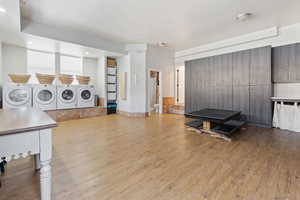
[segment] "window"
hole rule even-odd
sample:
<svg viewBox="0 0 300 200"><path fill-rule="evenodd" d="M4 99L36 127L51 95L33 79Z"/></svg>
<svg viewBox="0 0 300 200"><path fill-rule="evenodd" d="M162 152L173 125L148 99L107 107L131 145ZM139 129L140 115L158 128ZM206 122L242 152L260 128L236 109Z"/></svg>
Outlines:
<svg viewBox="0 0 300 200"><path fill-rule="evenodd" d="M60 58L60 73L64 74L75 75L81 75L83 70L82 67L82 58L78 57L66 56L62 55Z"/></svg>
<svg viewBox="0 0 300 200"><path fill-rule="evenodd" d="M55 74L55 55L52 53L43 52L31 50L28 50L27 53L27 72L32 75L30 81L30 83L38 83L38 81L35 75L36 73L49 74Z"/></svg>

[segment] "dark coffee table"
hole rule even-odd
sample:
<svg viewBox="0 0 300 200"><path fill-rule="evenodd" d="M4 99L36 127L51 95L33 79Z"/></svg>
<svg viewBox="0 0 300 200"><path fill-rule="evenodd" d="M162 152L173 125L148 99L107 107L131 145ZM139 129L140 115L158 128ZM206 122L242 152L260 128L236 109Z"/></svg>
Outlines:
<svg viewBox="0 0 300 200"><path fill-rule="evenodd" d="M223 124L230 120L231 120L240 116L242 112L238 111L229 110L215 109L201 109L203 110L196 111L185 115L188 117L195 118L203 121L203 126L200 130L205 133L212 135L212 136L222 138L228 141L231 141L231 138L227 135L216 132L211 129L217 124Z"/></svg>

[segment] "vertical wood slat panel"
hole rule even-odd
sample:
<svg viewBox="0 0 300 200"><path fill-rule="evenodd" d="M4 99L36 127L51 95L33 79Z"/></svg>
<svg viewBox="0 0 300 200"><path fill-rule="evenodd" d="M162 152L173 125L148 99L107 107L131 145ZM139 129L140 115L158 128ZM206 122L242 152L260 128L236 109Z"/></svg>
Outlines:
<svg viewBox="0 0 300 200"><path fill-rule="evenodd" d="M300 81L300 45L298 42L297 44L293 44L289 45L276 47L272 48L272 81L275 83L295 83L295 82L299 83Z"/></svg>
<svg viewBox="0 0 300 200"><path fill-rule="evenodd" d="M241 85L243 86L238 85L237 86L233 86L233 110L238 110L242 112L242 115L244 115L246 119L246 120L250 120L250 99L249 100L250 96L249 85Z"/></svg>
<svg viewBox="0 0 300 200"><path fill-rule="evenodd" d="M250 68L250 58L251 52L250 50L246 50L246 51L237 52L233 54L233 85L236 86L248 86L250 81L249 82L250 74L249 75Z"/></svg>
<svg viewBox="0 0 300 200"><path fill-rule="evenodd" d="M272 54L271 58L272 62L272 82L276 83L280 82L279 71L279 65L280 49L278 48L272 48Z"/></svg>
<svg viewBox="0 0 300 200"><path fill-rule="evenodd" d="M284 83L289 82L289 66L288 56L289 46L283 46L278 48L279 53L278 62L279 65L278 66L279 82L283 82Z"/></svg>
<svg viewBox="0 0 300 200"><path fill-rule="evenodd" d="M244 115L252 122L267 125L272 114L268 108L272 104L267 101L271 96L271 87L265 87L271 84L271 47L265 47L256 49L218 56L200 59L187 62L186 77L186 104L186 113L206 108L227 109L241 110ZM258 110L264 110L265 112L263 117L259 117ZM262 87L265 88L261 92L258 88ZM260 98L260 95L265 95L264 98Z"/></svg>
<svg viewBox="0 0 300 200"><path fill-rule="evenodd" d="M296 53L295 51L296 57L295 63L296 67L296 82L300 82L300 43L299 43L297 44L296 45L295 49Z"/></svg>
<svg viewBox="0 0 300 200"><path fill-rule="evenodd" d="M220 83L224 86L232 86L233 72L233 54L228 54L224 55L220 55L222 63L221 70L222 83Z"/></svg>
<svg viewBox="0 0 300 200"><path fill-rule="evenodd" d="M255 49L251 49L250 78L250 85L270 84L271 82L271 48L270 46L268 47L259 48Z"/></svg>
<svg viewBox="0 0 300 200"><path fill-rule="evenodd" d="M271 84L267 85L262 85L250 86L250 121L254 123L263 125L267 126L271 126L272 122L271 116L272 118L271 99L270 100L271 92L271 88L272 88Z"/></svg>
<svg viewBox="0 0 300 200"><path fill-rule="evenodd" d="M190 87L191 79L190 74L191 70L191 66L190 66L191 61L187 61L186 63L185 61L185 112L186 114L192 112L191 107L190 107L191 105L191 101L190 103L191 97L191 85Z"/></svg>
<svg viewBox="0 0 300 200"><path fill-rule="evenodd" d="M287 50L288 50L287 54L288 58L288 82L296 82L297 77L296 72L297 74L297 67L296 63L297 51L296 52L297 48L297 45L289 45Z"/></svg>

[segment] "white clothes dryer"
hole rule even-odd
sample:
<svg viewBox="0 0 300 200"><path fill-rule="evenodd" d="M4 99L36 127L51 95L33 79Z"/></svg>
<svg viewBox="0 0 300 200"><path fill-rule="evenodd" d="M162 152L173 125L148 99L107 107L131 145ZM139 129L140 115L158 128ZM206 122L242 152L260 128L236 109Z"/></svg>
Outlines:
<svg viewBox="0 0 300 200"><path fill-rule="evenodd" d="M77 107L80 108L94 107L95 105L95 89L93 85L79 85L78 87L77 85L78 102Z"/></svg>
<svg viewBox="0 0 300 200"><path fill-rule="evenodd" d="M54 85L50 85L44 84L46 85L40 84L36 84L38 85L33 85L33 107L38 108L45 111L50 110L56 110L57 106L57 95L56 86Z"/></svg>
<svg viewBox="0 0 300 200"><path fill-rule="evenodd" d="M76 86L72 85L57 85L57 109L69 109L76 108L77 106L77 90Z"/></svg>

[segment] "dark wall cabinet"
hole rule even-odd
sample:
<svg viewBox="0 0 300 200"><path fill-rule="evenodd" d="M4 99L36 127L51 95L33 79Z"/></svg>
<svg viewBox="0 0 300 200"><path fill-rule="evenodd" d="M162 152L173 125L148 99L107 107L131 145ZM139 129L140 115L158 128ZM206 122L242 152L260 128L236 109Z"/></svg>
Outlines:
<svg viewBox="0 0 300 200"><path fill-rule="evenodd" d="M243 86L236 85L234 86L233 87L233 110L236 110L241 111L244 116L245 116L246 120L250 120L250 101L249 86L247 85L248 86L243 85Z"/></svg>
<svg viewBox="0 0 300 200"><path fill-rule="evenodd" d="M270 97L271 97L272 86L270 85L257 85L255 86L250 86L249 91L250 89L250 114L249 112L250 121L256 124L269 125L272 123L272 106Z"/></svg>
<svg viewBox="0 0 300 200"><path fill-rule="evenodd" d="M249 50L245 51L238 52L233 54L233 85L246 86L248 86L250 82L249 79L250 69L251 51Z"/></svg>
<svg viewBox="0 0 300 200"><path fill-rule="evenodd" d="M263 85L267 84L271 84L271 47L264 47L266 48L262 48L252 49L251 51L250 70L250 85L259 85L263 84Z"/></svg>
<svg viewBox="0 0 300 200"><path fill-rule="evenodd" d="M264 47L255 49L206 58L186 62L186 77L185 112L187 113L205 108L210 108L236 110L242 111L248 121L266 126L271 126L271 118L272 114L271 109L271 103L270 98L272 94L271 75L271 47Z"/></svg>
<svg viewBox="0 0 300 200"><path fill-rule="evenodd" d="M272 48L272 81L275 83L295 83L300 82L300 44L291 44L293 45L289 45L277 47Z"/></svg>

